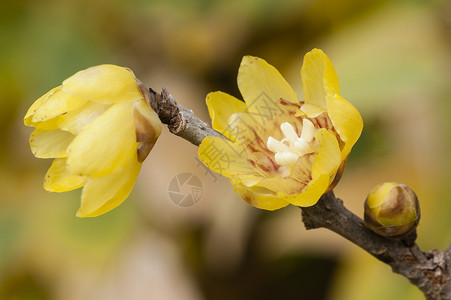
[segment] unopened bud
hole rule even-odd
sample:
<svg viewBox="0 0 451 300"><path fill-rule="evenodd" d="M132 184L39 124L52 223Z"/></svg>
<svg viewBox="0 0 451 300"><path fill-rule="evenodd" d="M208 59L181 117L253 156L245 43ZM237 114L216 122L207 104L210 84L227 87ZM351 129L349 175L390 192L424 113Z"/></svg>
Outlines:
<svg viewBox="0 0 451 300"><path fill-rule="evenodd" d="M364 218L366 226L379 235L389 237L403 237L412 232L418 225L420 218L420 210L418 198L414 192L407 185L390 182L386 182L378 185L371 190L365 202L365 207Z"/></svg>

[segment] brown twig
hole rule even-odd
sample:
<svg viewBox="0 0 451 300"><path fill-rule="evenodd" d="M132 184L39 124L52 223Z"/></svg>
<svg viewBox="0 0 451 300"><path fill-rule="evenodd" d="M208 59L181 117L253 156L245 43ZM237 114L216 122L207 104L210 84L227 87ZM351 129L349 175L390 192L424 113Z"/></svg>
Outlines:
<svg viewBox="0 0 451 300"><path fill-rule="evenodd" d="M167 125L170 132L187 140L198 147L206 136L216 136L225 138L223 135L214 130L207 124L197 117L192 110L189 110L178 104L173 97L164 87L159 95L154 89L149 89L151 97L150 101L162 122Z"/></svg>
<svg viewBox="0 0 451 300"><path fill-rule="evenodd" d="M302 208L302 218L306 229L326 228L342 236L363 249L381 261L391 266L393 271L407 278L423 292L427 299L437 299L451 300L451 245L444 251L435 250L424 252L411 240L407 243L401 240L379 236L364 226L364 221L343 206L343 202L334 195L333 190L322 196L315 206ZM178 104L172 96L164 88L160 94L150 88L150 105L155 109L163 123L168 125L170 131L198 146L206 136L225 137L211 128L191 111Z"/></svg>
<svg viewBox="0 0 451 300"><path fill-rule="evenodd" d="M450 277L449 266L451 266L450 254L450 250L443 252L436 250L424 252L415 244L409 247L401 240L383 237L374 233L366 227L361 219L345 208L342 201L335 197L332 191L323 195L316 205L310 207L302 208L303 221L307 229L311 229L323 227L328 229L342 236L363 249L381 261L391 266L394 272L402 275L408 279L424 293L427 299L451 299L450 286Z"/></svg>

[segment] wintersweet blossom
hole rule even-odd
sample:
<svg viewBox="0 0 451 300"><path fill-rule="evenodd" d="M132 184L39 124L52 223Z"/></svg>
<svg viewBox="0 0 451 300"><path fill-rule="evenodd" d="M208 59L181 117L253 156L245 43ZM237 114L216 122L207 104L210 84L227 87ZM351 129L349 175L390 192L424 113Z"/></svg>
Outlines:
<svg viewBox="0 0 451 300"><path fill-rule="evenodd" d="M44 179L44 189L53 192L64 192L83 187L81 206L77 212L77 217L88 217L97 216L111 210L123 202L131 192L143 162L152 148L161 132L161 123L156 113L149 107L134 75L129 69L113 65L99 65L79 72L64 81L62 85L51 90L34 102L24 117L24 125L36 127L29 140L32 153L39 158L53 158L54 160Z"/></svg>
<svg viewBox="0 0 451 300"><path fill-rule="evenodd" d="M206 137L199 148L198 154L201 161L214 171L230 178L236 192L251 205L262 209L273 210L292 204L304 207L314 205L324 193L333 188L340 178L352 147L360 136L363 126L363 121L358 111L340 95L337 75L328 57L320 49L314 49L305 55L301 73L305 100L299 101L295 92L276 69L260 58L249 56L243 57L238 74L238 86L245 102L223 92L214 92L209 94L206 100L214 129L222 133L227 139L215 137Z"/></svg>
<svg viewBox="0 0 451 300"><path fill-rule="evenodd" d="M421 212L418 198L414 191L408 185L392 182L385 182L375 186L370 192L364 204L364 215L365 225L379 235L393 237L403 237L415 230L420 220Z"/></svg>

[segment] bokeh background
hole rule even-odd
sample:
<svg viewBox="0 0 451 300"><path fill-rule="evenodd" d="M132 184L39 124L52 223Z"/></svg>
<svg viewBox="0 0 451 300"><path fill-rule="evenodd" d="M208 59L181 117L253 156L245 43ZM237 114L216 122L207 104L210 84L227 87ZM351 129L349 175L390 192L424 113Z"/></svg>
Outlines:
<svg viewBox="0 0 451 300"><path fill-rule="evenodd" d="M192 109L207 122L208 116L204 100L207 92L221 90L240 97L235 80L242 55L260 56L278 68L302 98L302 89L299 71L304 53L315 47L323 49L330 57L337 71L343 96L360 109L366 127L351 155L346 171L335 192L353 212L362 216L364 199L371 188L381 181L395 181L407 184L418 193L422 209L418 243L425 250L446 248L451 240L450 152L451 130L451 2L447 0L339 0L281 0L277 1L175 0L60 0L17 0L0 2L0 299L289 299L359 300L364 299L424 299L419 291L385 265L342 238L322 229L305 231L298 208L290 207L274 212L262 211L249 206L235 194L227 179L208 173L196 159L196 147L170 134L166 129L145 163L133 192L125 203L108 214L96 218L76 219L75 213L79 205L80 191L58 194L48 193L42 189L43 177L51 161L33 158L27 140L32 129L23 126L23 117L33 101L74 73L89 66L106 63L130 67L145 84L159 90L164 85L181 104ZM184 172L195 174L201 181L203 189L200 201L192 207L178 207L168 197L168 185L172 178Z"/></svg>

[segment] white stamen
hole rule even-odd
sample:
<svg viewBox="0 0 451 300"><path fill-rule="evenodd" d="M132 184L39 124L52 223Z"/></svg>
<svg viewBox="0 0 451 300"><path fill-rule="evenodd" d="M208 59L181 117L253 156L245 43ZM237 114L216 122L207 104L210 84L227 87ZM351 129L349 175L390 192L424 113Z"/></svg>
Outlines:
<svg viewBox="0 0 451 300"><path fill-rule="evenodd" d="M294 128L290 123L286 122L285 122L280 125L280 127L281 129L284 134L289 142L294 142L298 137L298 136Z"/></svg>
<svg viewBox="0 0 451 300"><path fill-rule="evenodd" d="M268 139L267 143L267 147L270 151L275 152L285 152L289 151L288 147L282 142L284 141L279 141L274 138L270 136Z"/></svg>
<svg viewBox="0 0 451 300"><path fill-rule="evenodd" d="M292 166L295 164L299 156L291 152L277 152L275 155L275 160L279 165Z"/></svg>
<svg viewBox="0 0 451 300"><path fill-rule="evenodd" d="M269 150L275 153L275 161L284 168L278 169L284 174L288 174L291 172L291 168L296 164L298 158L310 152L312 148L310 144L313 139L315 131L315 128L312 122L306 119L303 119L303 126L300 138L297 134L295 129L292 124L285 122L280 125L281 130L285 137L280 141L270 136L267 141L267 146Z"/></svg>
<svg viewBox="0 0 451 300"><path fill-rule="evenodd" d="M315 128L312 122L307 119L303 119L303 130L302 128L301 138L305 139L306 142L311 142L313 139Z"/></svg>
<svg viewBox="0 0 451 300"><path fill-rule="evenodd" d="M301 137L296 140L294 144L295 147L298 152L298 153L303 154L307 153L309 151L310 147L309 143L303 138Z"/></svg>

